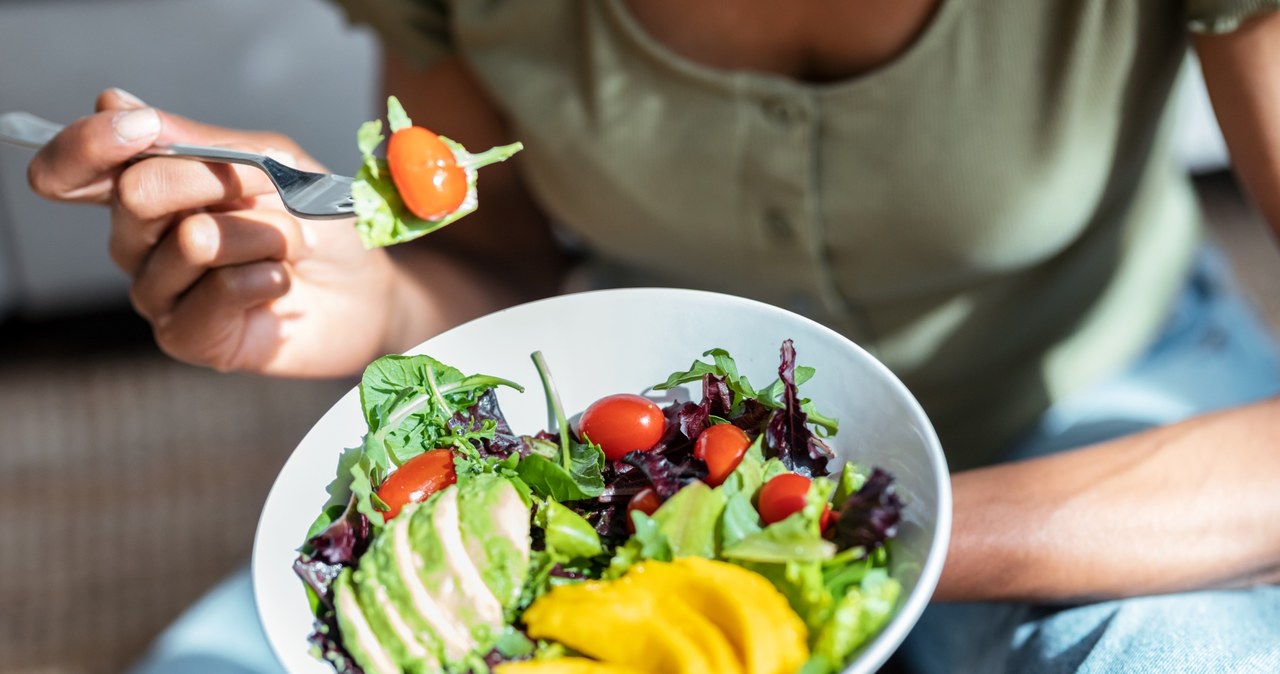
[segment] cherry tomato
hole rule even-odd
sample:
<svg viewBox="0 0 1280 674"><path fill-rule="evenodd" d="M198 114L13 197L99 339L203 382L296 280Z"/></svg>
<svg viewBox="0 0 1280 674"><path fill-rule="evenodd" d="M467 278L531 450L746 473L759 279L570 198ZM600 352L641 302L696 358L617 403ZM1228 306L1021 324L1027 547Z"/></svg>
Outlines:
<svg viewBox="0 0 1280 674"><path fill-rule="evenodd" d="M437 135L422 127L412 126L395 131L387 143L387 163L393 181L405 205L414 215L426 220L438 220L457 210L465 199L468 188L465 170L457 164L453 152Z"/></svg>
<svg viewBox="0 0 1280 674"><path fill-rule="evenodd" d="M582 415L579 424L579 434L600 445L606 457L611 460L616 460L633 450L648 451L660 440L665 430L665 418L661 410L655 403L641 396L632 394L615 394L600 399L587 408Z"/></svg>
<svg viewBox="0 0 1280 674"><path fill-rule="evenodd" d="M452 451L445 449L438 449L423 453L407 461L382 482L377 491L377 496L391 508L383 514L386 521L394 518L405 505L424 501L432 494L456 482Z"/></svg>
<svg viewBox="0 0 1280 674"><path fill-rule="evenodd" d="M631 514L634 511L644 512L647 515L651 515L662 505L662 500L656 491L651 487L645 487L636 493L630 500L627 506L626 521L628 531L633 534L635 533L635 526Z"/></svg>
<svg viewBox="0 0 1280 674"><path fill-rule="evenodd" d="M719 486L738 466L752 441L743 430L731 424L717 424L705 428L699 435L694 445L694 457L707 463L709 473L706 482L712 486Z"/></svg>
<svg viewBox="0 0 1280 674"><path fill-rule="evenodd" d="M803 509L806 502L806 495L811 485L809 478L793 473L783 473L772 478L761 487L758 498L758 510L764 523L768 525L782 520Z"/></svg>

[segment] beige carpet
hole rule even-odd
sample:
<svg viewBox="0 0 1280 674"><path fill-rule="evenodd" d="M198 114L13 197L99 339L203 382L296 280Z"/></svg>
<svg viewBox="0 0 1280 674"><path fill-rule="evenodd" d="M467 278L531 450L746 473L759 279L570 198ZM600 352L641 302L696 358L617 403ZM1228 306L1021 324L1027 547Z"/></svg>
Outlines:
<svg viewBox="0 0 1280 674"><path fill-rule="evenodd" d="M104 354L6 358L0 361L0 671L16 674L68 674L117 672L135 659L156 632L227 572L247 560L258 513L277 470L300 437L347 386L329 382L288 382L218 374L174 363L147 347Z"/></svg>
<svg viewBox="0 0 1280 674"><path fill-rule="evenodd" d="M290 382L216 373L176 364L156 352L139 320L117 316L104 320L82 319L54 324L0 326L0 674L90 674L116 672L135 659L158 631L204 591L247 558L259 509L277 470L308 428L350 384L343 382ZM1240 273L1280 331L1280 258L1271 238L1226 179L1203 181L1203 195L1217 234L1241 265Z"/></svg>

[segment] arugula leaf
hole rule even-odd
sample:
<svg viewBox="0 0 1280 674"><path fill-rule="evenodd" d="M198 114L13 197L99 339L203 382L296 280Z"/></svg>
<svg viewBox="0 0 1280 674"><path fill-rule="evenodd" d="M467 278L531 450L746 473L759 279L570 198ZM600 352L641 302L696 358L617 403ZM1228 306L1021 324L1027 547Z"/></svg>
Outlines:
<svg viewBox="0 0 1280 674"><path fill-rule="evenodd" d="M359 387L361 404L368 428L358 458L349 469L351 493L355 496L356 510L367 517L375 526L383 526L385 505L376 496L375 489L395 466L429 449L449 447L465 457L480 459L477 447L493 437L497 424L495 419L486 419L478 428L453 422L454 417L476 407L483 396L497 386L504 385L523 392L523 387L508 380L484 374L467 375L428 356L387 355L377 359L366 368Z"/></svg>
<svg viewBox="0 0 1280 674"><path fill-rule="evenodd" d="M695 360L687 370L674 372L663 382L654 386L655 390L667 390L682 384L700 380L704 381L704 401L706 397L708 377L724 383L732 394L731 419L744 428L754 427L755 423L743 423L742 418L748 415L753 404L767 410L777 410L786 408L788 391L793 391L813 377L816 372L816 368L805 366L794 366L785 377L781 372L788 367L786 353L792 340L786 340L783 349L783 364L779 378L763 389L754 389L746 377L739 373L736 363L725 349L714 348L702 353L703 357L711 356L713 363ZM838 421L832 417L819 413L809 399L797 397L796 404L823 437L833 436L838 431Z"/></svg>
<svg viewBox="0 0 1280 674"><path fill-rule="evenodd" d="M605 457L601 448L595 443L574 441L570 434L567 419L544 357L539 350L531 355L543 386L546 397L555 417L558 429L559 449L558 461L538 453L532 453L521 461L516 470L522 479L539 495L559 501L572 501L599 496L604 492L605 486L602 471L605 465Z"/></svg>
<svg viewBox="0 0 1280 674"><path fill-rule="evenodd" d="M727 351L721 348L714 348L702 353L703 357L712 356L713 364L696 359L687 370L672 373L663 383L654 386L654 390L668 390L681 384L703 380L705 375L712 375L725 382L734 396L735 403L740 400L757 398L758 394L746 377L739 374L736 363Z"/></svg>
<svg viewBox="0 0 1280 674"><path fill-rule="evenodd" d="M361 125L357 133L357 144L362 156L362 164L351 185L357 232L366 248L383 247L412 240L447 226L475 210L478 204L476 184L478 168L508 159L524 147L521 143L499 146L478 154L472 154L459 144L443 136L439 137L452 151L458 164L466 173L468 185L467 195L458 209L438 220L425 220L417 217L406 207L392 179L385 160L377 158L373 153L383 140L380 119ZM395 97L388 97L388 117L392 131L411 126L411 122Z"/></svg>
<svg viewBox="0 0 1280 674"><path fill-rule="evenodd" d="M364 370L360 386L361 405L370 431L380 431L385 426L399 426L409 417L416 414L429 415L443 427L452 416L477 404L481 394L496 386L508 386L523 393L523 386L509 380L484 374L468 375L429 356L423 355L414 356L388 355L377 359Z"/></svg>

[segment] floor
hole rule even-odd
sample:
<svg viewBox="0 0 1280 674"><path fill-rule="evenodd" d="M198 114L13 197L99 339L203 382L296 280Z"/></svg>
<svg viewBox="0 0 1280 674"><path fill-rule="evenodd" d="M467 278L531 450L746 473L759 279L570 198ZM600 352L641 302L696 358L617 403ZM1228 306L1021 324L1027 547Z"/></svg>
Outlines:
<svg viewBox="0 0 1280 674"><path fill-rule="evenodd" d="M0 327L0 589L0 674L92 674L116 672L138 657L153 636L206 589L248 558L257 515L275 473L304 432L352 382L302 382L219 374L175 363L156 352L144 323L128 314L117 313L37 324L12 323ZM1213 233L1239 263L1240 275L1280 335L1280 258L1269 234L1241 198L1229 177L1219 175L1201 181L1202 196L1213 221Z"/></svg>

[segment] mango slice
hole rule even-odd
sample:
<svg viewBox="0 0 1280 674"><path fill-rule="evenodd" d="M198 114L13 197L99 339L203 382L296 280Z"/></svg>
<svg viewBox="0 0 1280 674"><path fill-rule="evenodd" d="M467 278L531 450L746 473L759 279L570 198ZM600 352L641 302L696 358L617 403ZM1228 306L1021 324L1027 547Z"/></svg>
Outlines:
<svg viewBox="0 0 1280 674"><path fill-rule="evenodd" d="M740 661L723 633L706 617L675 596L659 594L625 577L615 581L594 581L557 587L536 601L523 615L529 636L560 642L580 653L611 663L655 674L730 674L743 671Z"/></svg>
<svg viewBox="0 0 1280 674"><path fill-rule="evenodd" d="M628 579L658 597L677 597L711 621L726 637L744 666L746 674L793 674L808 659L807 630L804 623L791 608L786 598L765 577L732 564L688 556L669 563L642 563L626 575Z"/></svg>
<svg viewBox="0 0 1280 674"><path fill-rule="evenodd" d="M494 674L641 674L638 670L618 665L601 662L584 658L567 657L555 659L522 661L500 664L494 670Z"/></svg>

